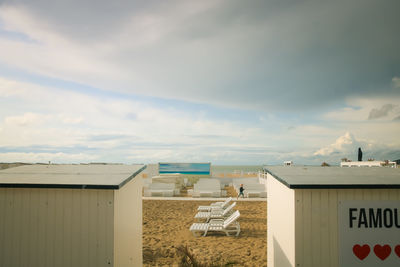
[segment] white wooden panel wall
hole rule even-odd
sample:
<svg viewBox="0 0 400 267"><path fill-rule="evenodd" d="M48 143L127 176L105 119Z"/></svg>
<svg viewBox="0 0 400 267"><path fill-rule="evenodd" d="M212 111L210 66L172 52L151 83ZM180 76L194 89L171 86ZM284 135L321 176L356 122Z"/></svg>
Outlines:
<svg viewBox="0 0 400 267"><path fill-rule="evenodd" d="M114 224L115 228L114 237L114 266L119 267L126 267L130 266L135 267L142 267L142 179L135 178L118 190L115 191L115 196L114 200L115 204L115 211Z"/></svg>
<svg viewBox="0 0 400 267"><path fill-rule="evenodd" d="M114 190L62 189L0 188L0 267L17 267L21 266L32 267L61 267L112 266L113 260L113 200Z"/></svg>
<svg viewBox="0 0 400 267"><path fill-rule="evenodd" d="M267 182L268 194L268 200L267 204L268 208L267 233L268 244L267 248L268 262L268 267L293 267L295 262L295 195L294 190L290 189L272 177L268 174Z"/></svg>
<svg viewBox="0 0 400 267"><path fill-rule="evenodd" d="M400 189L295 189L296 210L295 214L296 250L296 267L339 267L338 258L338 202L345 200L400 200ZM268 217L270 220L270 213Z"/></svg>

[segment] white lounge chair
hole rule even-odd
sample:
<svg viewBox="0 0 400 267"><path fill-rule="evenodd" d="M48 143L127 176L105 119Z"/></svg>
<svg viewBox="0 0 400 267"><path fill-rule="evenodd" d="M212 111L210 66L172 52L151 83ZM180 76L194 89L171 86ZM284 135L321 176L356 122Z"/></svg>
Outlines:
<svg viewBox="0 0 400 267"><path fill-rule="evenodd" d="M244 186L245 191L244 192L245 197L249 197L247 198L254 197L266 197L267 192L266 191L266 186L267 185L258 183L258 181L254 180L250 180L250 182L242 182L241 184L245 185ZM233 184L235 190L239 195L240 189L240 184L236 180Z"/></svg>
<svg viewBox="0 0 400 267"><path fill-rule="evenodd" d="M219 180L217 179L203 178L205 179L200 179L194 186L193 190L194 192L193 197L220 197L221 195L221 185Z"/></svg>
<svg viewBox="0 0 400 267"><path fill-rule="evenodd" d="M213 209L217 208L224 209L229 203L232 199L232 197L228 197L224 202L217 202L213 203L209 206L200 206L198 207L198 211L211 211Z"/></svg>
<svg viewBox="0 0 400 267"><path fill-rule="evenodd" d="M219 219L224 218L231 214L233 212L233 208L236 206L236 202L233 202L232 204L225 209L221 209L217 208L209 212L199 212L195 215L195 219L199 220L206 220L206 222L209 222L210 219Z"/></svg>
<svg viewBox="0 0 400 267"><path fill-rule="evenodd" d="M175 190L175 184L159 183L153 183L151 184L150 184L145 195L154 196L170 197L174 196Z"/></svg>
<svg viewBox="0 0 400 267"><path fill-rule="evenodd" d="M193 234L195 237L197 232L204 232L203 236L205 236L210 232L224 232L228 237L232 233L236 233L236 236L238 236L240 232L240 225L237 221L237 220L240 216L240 212L237 210L226 219L225 220L221 219L213 219L208 222L210 223L195 223L191 225L190 230Z"/></svg>

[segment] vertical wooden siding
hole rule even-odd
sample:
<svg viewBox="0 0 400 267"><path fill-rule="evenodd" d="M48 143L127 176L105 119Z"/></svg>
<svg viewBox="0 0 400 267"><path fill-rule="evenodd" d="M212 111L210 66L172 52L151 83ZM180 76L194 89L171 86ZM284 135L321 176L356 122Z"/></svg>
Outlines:
<svg viewBox="0 0 400 267"><path fill-rule="evenodd" d="M115 203L114 213L115 211L114 222L114 266L133 267L142 267L142 187L142 179L133 179L119 190L115 191L114 201Z"/></svg>
<svg viewBox="0 0 400 267"><path fill-rule="evenodd" d="M58 266L63 267L112 266L113 260L113 190L57 189L10 188L0 188L0 267L37 267L49 267Z"/></svg>
<svg viewBox="0 0 400 267"><path fill-rule="evenodd" d="M296 257L296 267L339 267L338 256L338 202L345 200L400 200L400 189L296 189L295 193L296 209L295 213Z"/></svg>

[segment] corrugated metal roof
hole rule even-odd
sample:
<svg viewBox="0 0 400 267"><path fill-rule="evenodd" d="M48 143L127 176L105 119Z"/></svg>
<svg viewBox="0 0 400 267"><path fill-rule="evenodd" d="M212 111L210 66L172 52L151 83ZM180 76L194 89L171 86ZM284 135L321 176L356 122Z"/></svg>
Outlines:
<svg viewBox="0 0 400 267"><path fill-rule="evenodd" d="M127 182L132 179L146 167L145 165L122 165L112 164L102 165L92 164L86 165L52 164L50 165L28 165L2 170L0 172L0 187L15 187L38 188L77 188L100 189L119 189Z"/></svg>
<svg viewBox="0 0 400 267"><path fill-rule="evenodd" d="M400 188L400 168L378 167L324 167L302 166L267 166L263 168L277 179L290 188Z"/></svg>

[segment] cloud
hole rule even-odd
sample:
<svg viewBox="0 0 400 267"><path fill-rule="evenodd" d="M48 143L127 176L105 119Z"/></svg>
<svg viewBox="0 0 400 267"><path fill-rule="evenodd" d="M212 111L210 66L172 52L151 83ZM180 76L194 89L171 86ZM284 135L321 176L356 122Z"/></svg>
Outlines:
<svg viewBox="0 0 400 267"><path fill-rule="evenodd" d="M32 124L36 124L44 122L49 116L37 114L29 112L19 116L14 116L6 117L4 121L5 121L6 124L12 124L20 126L26 126Z"/></svg>
<svg viewBox="0 0 400 267"><path fill-rule="evenodd" d="M20 97L28 94L28 90L25 90L21 83L14 80L7 79L3 77L0 77L0 97L5 97L18 96ZM36 86L30 84L30 88L34 87Z"/></svg>
<svg viewBox="0 0 400 267"><path fill-rule="evenodd" d="M4 29L26 36L36 42L27 42L4 37L0 39L0 65L46 77L75 82L106 90L233 107L262 110L314 110L332 107L349 97L360 95L373 96L399 96L399 91L389 83L398 81L391 75L398 69L400 37L397 33L400 19L397 13L399 1L386 1L384 6L372 0L331 2L309 1L295 3L255 0L244 3L240 1L147 1L140 3L136 1L45 1L36 2L22 0L18 1L4 1L0 8L0 19Z"/></svg>
<svg viewBox="0 0 400 267"><path fill-rule="evenodd" d="M324 156L333 154L339 152L347 152L360 144L356 141L354 137L351 133L347 132L342 136L337 139L334 143L330 145L320 149L313 154L317 156L319 155Z"/></svg>
<svg viewBox="0 0 400 267"><path fill-rule="evenodd" d="M61 114L58 116L64 124L79 124L83 122L84 122L84 118L80 116L76 117L72 117L67 115Z"/></svg>
<svg viewBox="0 0 400 267"><path fill-rule="evenodd" d="M364 123L367 119L371 122L374 120L379 119L380 122L393 120L400 112L400 97L389 97L385 96L375 97L368 97L365 96L361 97L353 97L346 99L344 107L340 108L336 108L322 114L322 118L329 121L334 122L339 122Z"/></svg>
<svg viewBox="0 0 400 267"><path fill-rule="evenodd" d="M166 159L185 161L191 158L203 161L215 160L227 163L232 159L245 160L240 155L249 154L251 158L260 160L266 148L265 140L266 133L256 125L241 121L213 118L193 107L189 110L167 105L158 106L153 103L115 95L89 94L51 87L33 86L29 83L7 80L3 78L3 84L12 84L18 94L5 94L0 97L0 102L5 103L0 110L0 151L4 159L9 155L12 162L20 154L22 161L30 153L39 154L32 161L61 159L65 154L65 162L88 158L92 160L130 163L132 159L136 162L149 162ZM20 112L19 107L23 107Z"/></svg>
<svg viewBox="0 0 400 267"><path fill-rule="evenodd" d="M398 77L393 77L392 82L394 87L396 88L400 88L400 78Z"/></svg>
<svg viewBox="0 0 400 267"><path fill-rule="evenodd" d="M57 153L40 153L18 152L13 152L1 153L0 151L0 162L15 162L38 163L46 163L50 161L54 163L88 163L96 160L99 157L95 155L89 155L82 153L75 154Z"/></svg>
<svg viewBox="0 0 400 267"><path fill-rule="evenodd" d="M397 106L390 104L385 104L379 109L373 109L371 110L368 118L369 120L376 119L388 116L388 114Z"/></svg>
<svg viewBox="0 0 400 267"><path fill-rule="evenodd" d="M363 154L363 159L373 158L377 160L392 160L400 158L400 150L398 149L398 145L393 145L386 143L387 144L377 141L373 141L359 140L355 138L353 134L346 132L344 135L339 137L335 142L320 149L314 152L313 156L318 156L320 161L324 160L330 162L338 164L341 158L345 157L353 160L357 159L358 148L361 147Z"/></svg>
<svg viewBox="0 0 400 267"><path fill-rule="evenodd" d="M357 107L352 106L350 107L345 107L340 109L336 109L327 113L323 114L323 118L330 120L337 121L354 121L352 122L360 121L364 121L368 113L369 112L365 110L365 107L361 107L363 108Z"/></svg>
<svg viewBox="0 0 400 267"><path fill-rule="evenodd" d="M80 162L97 161L130 163L135 162L180 161L210 161L214 164L280 164L285 160L293 160L298 164L320 164L323 160L333 164L339 163L341 157L351 157L360 145L367 156L383 159L395 158L400 146L398 135L398 122L391 119L395 117L395 108L385 120L366 120L370 110L388 103L397 103L396 99L378 98L349 99L350 108L333 110L332 114L341 115L328 118L325 113L305 115L301 112L294 114L244 112L239 109L208 109L208 106L177 102L144 99L117 94L105 94L99 90L81 92L77 90L72 91L51 86L41 86L26 82L0 78L0 152L4 161L8 155L11 161L20 161L29 157L29 153L38 154L32 161L61 161L65 154L65 162ZM343 134L344 130L349 132L332 145L327 145ZM352 115L358 120L347 120ZM215 116L216 112L224 114ZM17 160L18 154L22 159Z"/></svg>

